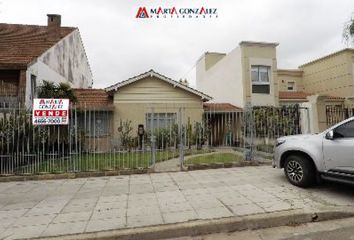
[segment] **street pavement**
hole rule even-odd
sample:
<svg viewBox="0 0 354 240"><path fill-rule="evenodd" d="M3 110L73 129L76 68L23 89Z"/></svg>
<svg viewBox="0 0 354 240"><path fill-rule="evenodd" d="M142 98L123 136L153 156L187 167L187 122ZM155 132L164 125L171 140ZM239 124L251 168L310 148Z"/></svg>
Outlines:
<svg viewBox="0 0 354 240"><path fill-rule="evenodd" d="M206 219L211 219L294 210L317 211L337 206L346 207L354 206L354 193L349 186L334 184L327 184L311 189L301 189L288 184L281 170L273 169L269 166L255 167L231 168L183 172L163 173L90 178L37 181L0 183L0 239L14 239L94 232L115 229L122 229L183 222Z"/></svg>

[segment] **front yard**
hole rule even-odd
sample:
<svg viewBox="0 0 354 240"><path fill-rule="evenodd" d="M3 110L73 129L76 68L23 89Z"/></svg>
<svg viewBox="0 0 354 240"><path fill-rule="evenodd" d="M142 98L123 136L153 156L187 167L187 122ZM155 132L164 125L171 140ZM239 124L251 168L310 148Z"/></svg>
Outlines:
<svg viewBox="0 0 354 240"><path fill-rule="evenodd" d="M153 164L152 159L152 151L139 151L135 150L133 151L119 151L104 153L89 153L73 154L71 156L61 156L59 157L54 154L48 155L41 155L29 164L17 168L15 172L20 174L23 173L53 173L72 172L95 171L99 171L123 169L128 169L147 168ZM176 150L157 150L155 154L156 163L179 157L179 152L177 148ZM199 150L189 150L185 149L185 155L204 154L212 151L207 149Z"/></svg>
<svg viewBox="0 0 354 240"><path fill-rule="evenodd" d="M212 154L207 154L199 156L192 157L186 160L186 164L202 164L221 163L233 163L237 162L237 163L243 160L243 157L239 155L232 153L210 153Z"/></svg>

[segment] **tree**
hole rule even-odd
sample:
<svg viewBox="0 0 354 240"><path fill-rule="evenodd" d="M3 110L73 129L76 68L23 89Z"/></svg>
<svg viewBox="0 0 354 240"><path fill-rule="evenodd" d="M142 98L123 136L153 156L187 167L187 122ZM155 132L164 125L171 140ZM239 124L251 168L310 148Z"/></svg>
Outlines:
<svg viewBox="0 0 354 240"><path fill-rule="evenodd" d="M343 30L343 38L344 42L348 45L354 45L354 12L353 12L350 20L345 23Z"/></svg>
<svg viewBox="0 0 354 240"><path fill-rule="evenodd" d="M47 81L43 81L43 84L38 88L38 92L37 94L39 98L54 98L69 99L72 104L78 101L73 90L70 85L66 83L62 83L56 84L52 82ZM43 135L47 138L48 147L52 148L52 146L57 147L61 145L62 149L66 148L64 151L67 151L68 145L70 142L71 134L68 130L67 126L61 125L63 126L49 126L46 128L40 128L42 129L46 129L47 133ZM70 131L74 128L70 127ZM73 144L73 142L70 143Z"/></svg>
<svg viewBox="0 0 354 240"><path fill-rule="evenodd" d="M70 86L70 85L66 83L62 83L56 84L52 82L44 81L43 82L42 86L39 87L38 96L40 98L68 98L71 102L75 102L78 100L77 99L73 90Z"/></svg>

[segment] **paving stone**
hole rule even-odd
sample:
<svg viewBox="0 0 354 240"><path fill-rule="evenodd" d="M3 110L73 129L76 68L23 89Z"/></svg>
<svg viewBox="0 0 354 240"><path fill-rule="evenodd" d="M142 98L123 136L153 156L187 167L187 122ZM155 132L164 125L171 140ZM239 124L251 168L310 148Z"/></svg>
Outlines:
<svg viewBox="0 0 354 240"><path fill-rule="evenodd" d="M139 216L128 216L128 220L127 225L129 227L138 227L156 225L163 224L163 220L161 215L143 215Z"/></svg>
<svg viewBox="0 0 354 240"><path fill-rule="evenodd" d="M22 216L27 212L31 210L28 209L17 209L13 210L0 210L0 222L3 219L13 218L17 218Z"/></svg>
<svg viewBox="0 0 354 240"><path fill-rule="evenodd" d="M120 218L116 218L100 219L91 219L88 224L86 228L85 232L92 232L108 230L114 229L118 229L126 227L126 218L124 217Z"/></svg>
<svg viewBox="0 0 354 240"><path fill-rule="evenodd" d="M163 218L165 223L173 223L184 222L197 219L198 217L197 213L193 210L189 210L190 211L167 212L163 213Z"/></svg>
<svg viewBox="0 0 354 240"><path fill-rule="evenodd" d="M26 239L40 236L46 228L47 226L47 224L43 225L29 226L13 227L9 228L0 234L0 239L4 239L8 240L13 239Z"/></svg>
<svg viewBox="0 0 354 240"><path fill-rule="evenodd" d="M15 237L14 229L25 237L35 237L61 234L145 226L194 220L239 216L296 209L316 211L331 206L354 206L354 194L348 188L330 184L309 190L297 188L286 181L282 171L265 166L259 167L250 167L183 172L92 178L56 180L50 181L32 181L17 183L0 183L0 240L5 233Z"/></svg>
<svg viewBox="0 0 354 240"><path fill-rule="evenodd" d="M12 225L15 221L19 219L20 218L2 218L4 219L0 219L0 229L4 229Z"/></svg>
<svg viewBox="0 0 354 240"><path fill-rule="evenodd" d="M97 204L95 207L95 209L107 210L112 209L125 209L127 205L127 202L125 201L123 202L112 202L106 203L108 202L102 203L102 202Z"/></svg>
<svg viewBox="0 0 354 240"><path fill-rule="evenodd" d="M266 211L257 205L253 203L249 203L249 204L236 205L232 205L228 206L236 216L240 216L256 214L263 213Z"/></svg>
<svg viewBox="0 0 354 240"><path fill-rule="evenodd" d="M28 216L24 216L20 218L19 218L11 225L14 227L32 226L41 225L46 225L54 219L56 215L54 214L49 214L51 215L46 215Z"/></svg>
<svg viewBox="0 0 354 240"><path fill-rule="evenodd" d="M80 233L84 232L87 222L83 221L82 222L78 222L60 223L52 223L48 225L48 226L41 235L42 236L58 236L67 234L71 234Z"/></svg>
<svg viewBox="0 0 354 240"><path fill-rule="evenodd" d="M223 207L218 207L218 208L200 209L196 209L197 214L200 219L214 219L218 218L229 217L234 216L232 212L230 212L227 208Z"/></svg>
<svg viewBox="0 0 354 240"><path fill-rule="evenodd" d="M160 210L158 206L156 205L157 206L149 207L136 207L128 208L127 211L127 216L138 216L149 215L153 215L160 214Z"/></svg>
<svg viewBox="0 0 354 240"><path fill-rule="evenodd" d="M162 213L173 212L174 212L192 211L193 207L187 202L182 202L184 203L169 203L162 205L160 203L160 208Z"/></svg>
<svg viewBox="0 0 354 240"><path fill-rule="evenodd" d="M101 219L118 218L122 218L126 216L127 214L126 215L127 210L125 209L111 209L109 210L95 210L92 215L91 218L92 219Z"/></svg>
<svg viewBox="0 0 354 240"><path fill-rule="evenodd" d="M38 202L34 201L30 201L32 202L21 202L12 204L2 205L1 210L9 210L24 209L28 209L32 208L38 204Z"/></svg>
<svg viewBox="0 0 354 240"><path fill-rule="evenodd" d="M291 204L288 203L284 201L281 201L277 200L279 201L274 201L258 203L259 206L263 208L266 212L272 212L277 211L288 210L292 209Z"/></svg>
<svg viewBox="0 0 354 240"><path fill-rule="evenodd" d="M88 212L78 212L62 213L58 214L53 220L52 223L64 223L82 221L88 221L92 213L91 211L86 211Z"/></svg>

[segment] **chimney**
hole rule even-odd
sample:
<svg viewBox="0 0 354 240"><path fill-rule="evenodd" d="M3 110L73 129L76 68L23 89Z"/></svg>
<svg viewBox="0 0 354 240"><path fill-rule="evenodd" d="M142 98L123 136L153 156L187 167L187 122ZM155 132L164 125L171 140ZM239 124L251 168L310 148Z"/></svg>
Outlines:
<svg viewBox="0 0 354 240"><path fill-rule="evenodd" d="M55 14L47 14L48 20L48 26L47 37L48 41L59 41L61 37L60 31L61 23L61 15Z"/></svg>

